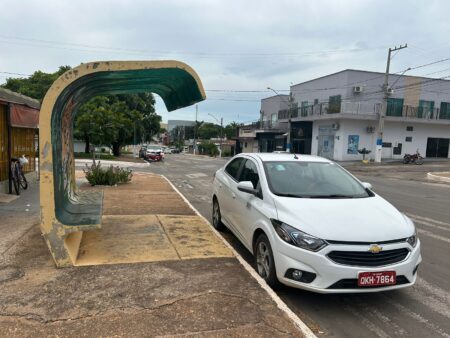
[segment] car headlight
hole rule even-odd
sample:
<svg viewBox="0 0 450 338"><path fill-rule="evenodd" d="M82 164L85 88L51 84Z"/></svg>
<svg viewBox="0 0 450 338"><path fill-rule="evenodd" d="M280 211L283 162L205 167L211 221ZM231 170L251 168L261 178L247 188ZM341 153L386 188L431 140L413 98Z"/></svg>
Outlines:
<svg viewBox="0 0 450 338"><path fill-rule="evenodd" d="M406 237L406 242L412 246L410 247L415 247L417 243L417 234L414 223L413 222L408 216L403 213L402 214L403 216L408 223L414 227L414 234L411 236L407 238Z"/></svg>
<svg viewBox="0 0 450 338"><path fill-rule="evenodd" d="M307 250L317 252L329 244L326 241L308 234L292 227L280 221L274 219L270 219L275 230L281 239L290 244Z"/></svg>
<svg viewBox="0 0 450 338"><path fill-rule="evenodd" d="M406 240L411 246L412 247L414 248L416 246L417 242L417 236L415 231L414 235L411 236L406 239Z"/></svg>

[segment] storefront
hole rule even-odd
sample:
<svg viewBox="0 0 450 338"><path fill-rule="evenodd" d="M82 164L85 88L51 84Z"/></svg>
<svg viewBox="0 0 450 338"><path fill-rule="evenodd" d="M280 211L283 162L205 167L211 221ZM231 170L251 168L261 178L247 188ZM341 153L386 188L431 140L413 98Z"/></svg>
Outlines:
<svg viewBox="0 0 450 338"><path fill-rule="evenodd" d="M9 177L10 159L19 157L24 155L28 158L29 162L23 169L25 173L30 172L34 172L36 168L36 155L37 135L39 115L39 103L38 101L5 89L0 89L0 172L1 192L8 192L9 188L7 182Z"/></svg>

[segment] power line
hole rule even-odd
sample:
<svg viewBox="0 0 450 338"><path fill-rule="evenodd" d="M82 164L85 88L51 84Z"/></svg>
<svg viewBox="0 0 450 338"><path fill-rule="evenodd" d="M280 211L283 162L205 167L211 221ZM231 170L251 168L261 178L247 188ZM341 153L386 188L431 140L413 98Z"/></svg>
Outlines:
<svg viewBox="0 0 450 338"><path fill-rule="evenodd" d="M282 53L264 52L255 53L255 52L248 53L240 52L229 52L215 53L207 52L169 51L140 49L129 49L125 48L83 44L57 41L32 38L10 36L0 34L0 38L6 40L13 40L17 44L27 44L33 46L39 46L51 48L58 48L76 50L87 51L93 52L101 50L102 51L113 52L140 54L155 54L164 55L173 54L190 55L204 57L217 57L240 56L262 57L281 56L291 57L296 56L321 55L326 54L346 53L351 52L358 52L370 50L384 49L386 47L380 46L376 47L360 48L336 49L300 52L286 52ZM10 41L3 41L7 43L15 43ZM61 46L67 46L72 48L63 47Z"/></svg>

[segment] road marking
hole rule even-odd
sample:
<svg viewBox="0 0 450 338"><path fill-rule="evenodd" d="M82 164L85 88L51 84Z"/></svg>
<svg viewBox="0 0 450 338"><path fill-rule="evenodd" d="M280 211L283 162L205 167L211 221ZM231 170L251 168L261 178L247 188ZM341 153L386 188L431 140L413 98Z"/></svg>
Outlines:
<svg viewBox="0 0 450 338"><path fill-rule="evenodd" d="M241 264L267 293L276 304L279 309L287 315L289 319L291 319L294 324L302 333L305 338L318 338L312 331L285 303L267 284L233 247L227 242L224 238L211 224L189 201L172 183L165 175L161 175L172 187L182 198L190 207L196 214L209 224L212 230L223 242L233 253L238 260Z"/></svg>
<svg viewBox="0 0 450 338"><path fill-rule="evenodd" d="M429 231L421 229L417 229L417 232L420 234L426 235L426 236L430 237L446 242L450 243L450 239L439 235L437 235Z"/></svg>
<svg viewBox="0 0 450 338"><path fill-rule="evenodd" d="M192 174L186 174L185 176L189 177L187 178L193 178L191 179L202 177L208 176L207 174L203 173L194 173Z"/></svg>
<svg viewBox="0 0 450 338"><path fill-rule="evenodd" d="M430 330L434 331L439 334L443 337L450 338L450 335L448 334L435 324L424 318L419 314L410 310L399 303L395 301L393 301L388 295L387 297L384 293L383 297L384 297L386 302L392 306L393 306L403 314L407 316L411 317L417 321L418 322L424 325Z"/></svg>
<svg viewBox="0 0 450 338"><path fill-rule="evenodd" d="M389 335L379 327L372 322L366 317L368 316L363 315L350 306L346 304L345 308L354 316L358 318L361 322L364 325L371 331L375 333L378 337L383 338L390 338L391 336Z"/></svg>
<svg viewBox="0 0 450 338"><path fill-rule="evenodd" d="M429 283L423 279L419 277L416 282L416 286L417 285L433 295L438 298L445 302L449 307L450 305L450 293L445 290L442 289Z"/></svg>
<svg viewBox="0 0 450 338"><path fill-rule="evenodd" d="M448 295L441 295L447 293L443 290L436 290L437 288L432 286L426 282L418 280L418 284L409 289L405 290L410 297L423 304L432 310L441 315L445 317L450 318L450 304L442 301L440 297L448 298ZM440 294L436 297L436 292Z"/></svg>
<svg viewBox="0 0 450 338"><path fill-rule="evenodd" d="M409 213L404 213L408 216L412 218L415 218L422 221L430 222L441 225L448 227L450 230L450 223L448 223L440 221L425 217Z"/></svg>

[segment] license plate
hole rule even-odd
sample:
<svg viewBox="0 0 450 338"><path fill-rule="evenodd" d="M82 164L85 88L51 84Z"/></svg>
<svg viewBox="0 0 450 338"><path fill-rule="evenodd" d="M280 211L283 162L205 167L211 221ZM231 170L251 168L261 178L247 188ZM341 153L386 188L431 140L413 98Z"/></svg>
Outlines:
<svg viewBox="0 0 450 338"><path fill-rule="evenodd" d="M396 271L383 271L381 272L362 272L358 274L358 286L360 287L375 286L396 285Z"/></svg>

